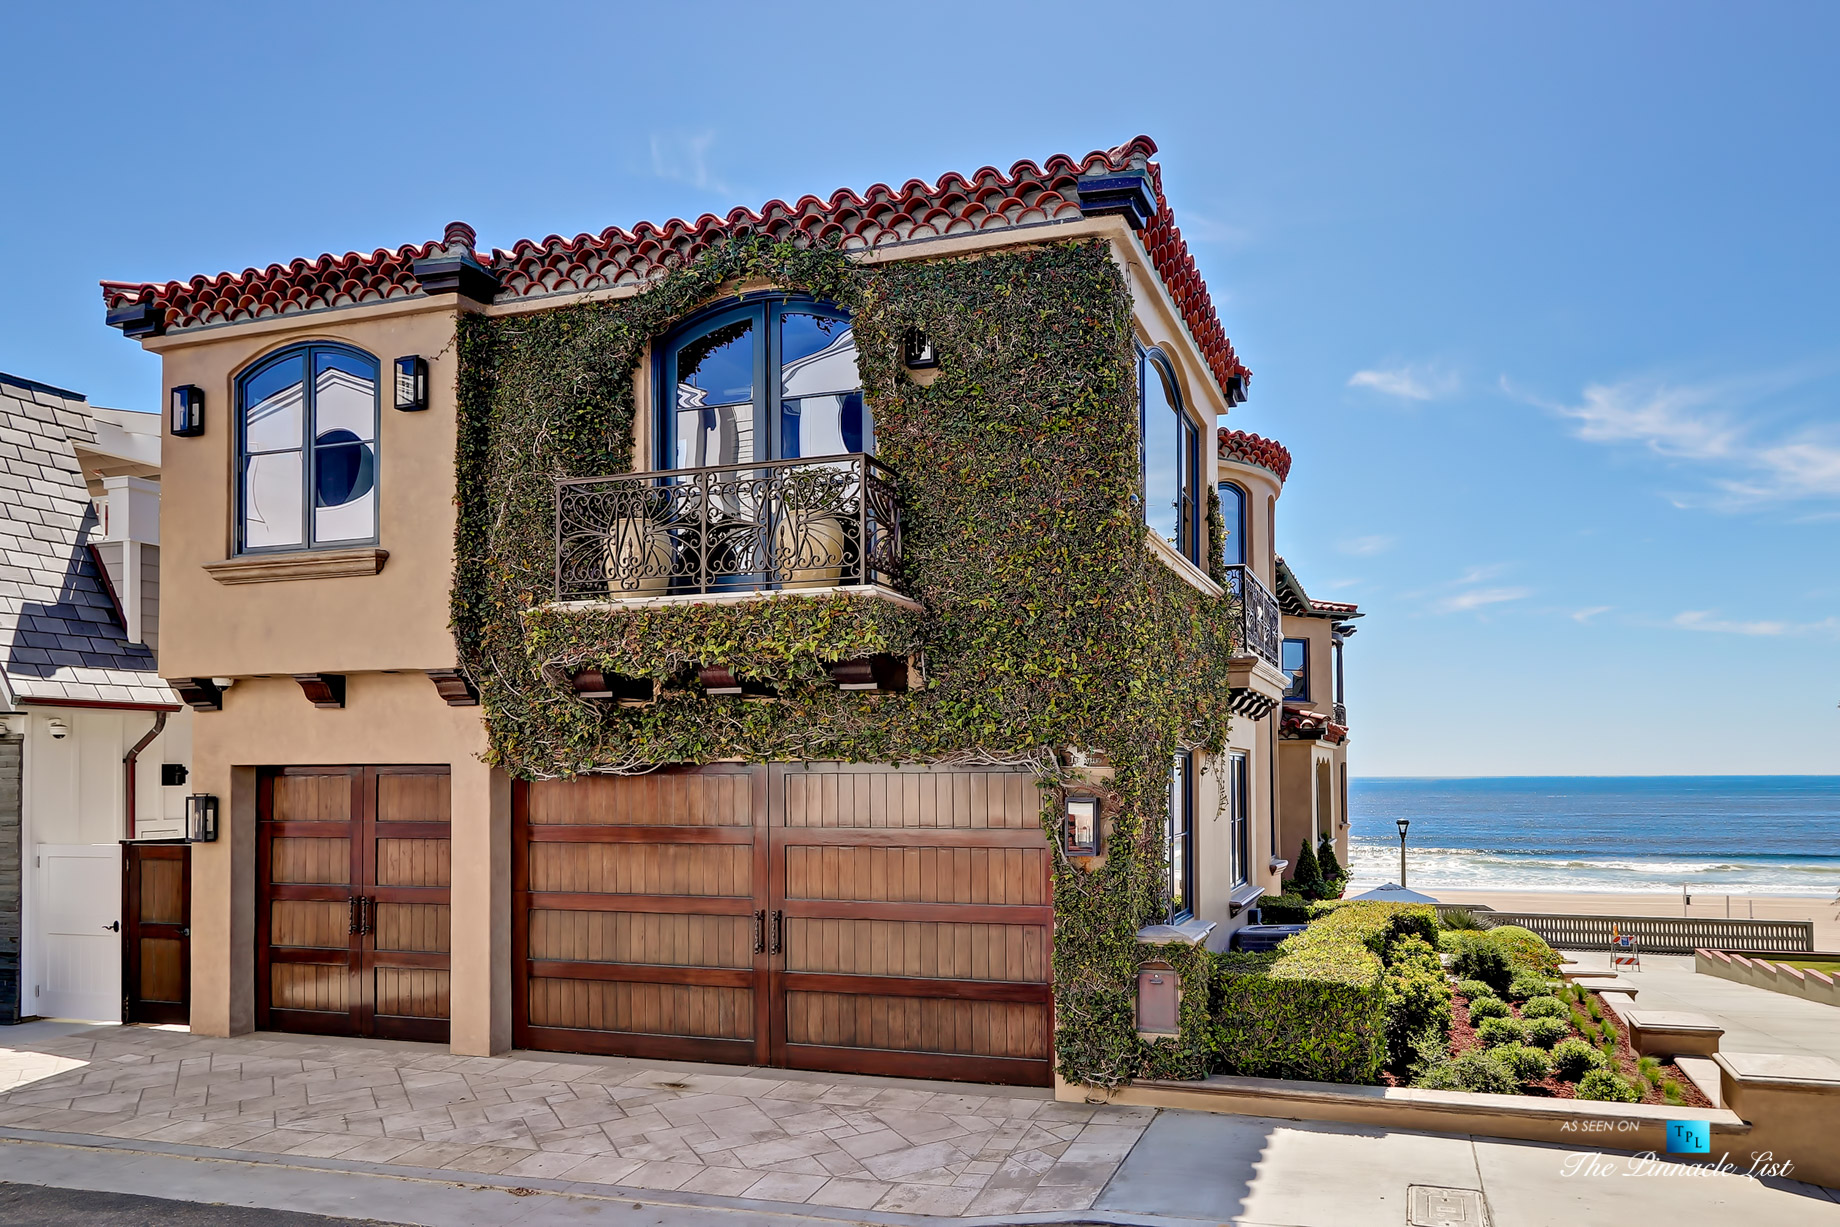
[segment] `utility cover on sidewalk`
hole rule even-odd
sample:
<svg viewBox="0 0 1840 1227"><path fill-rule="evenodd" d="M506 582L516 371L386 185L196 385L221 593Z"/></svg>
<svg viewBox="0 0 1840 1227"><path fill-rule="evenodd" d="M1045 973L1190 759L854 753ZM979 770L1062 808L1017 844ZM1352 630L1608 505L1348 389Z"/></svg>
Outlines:
<svg viewBox="0 0 1840 1227"><path fill-rule="evenodd" d="M1487 1227L1489 1220L1483 1195L1477 1190L1420 1185L1408 1185L1408 1223L1413 1227Z"/></svg>

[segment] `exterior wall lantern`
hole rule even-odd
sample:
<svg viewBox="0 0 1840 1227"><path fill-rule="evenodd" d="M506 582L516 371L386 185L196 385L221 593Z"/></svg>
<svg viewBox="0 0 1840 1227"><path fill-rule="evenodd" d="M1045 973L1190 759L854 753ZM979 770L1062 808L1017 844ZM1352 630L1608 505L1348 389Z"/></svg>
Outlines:
<svg viewBox="0 0 1840 1227"><path fill-rule="evenodd" d="M194 843L215 842L218 837L218 821L219 805L217 796L207 794L191 794L186 799L186 822L187 840Z"/></svg>
<svg viewBox="0 0 1840 1227"><path fill-rule="evenodd" d="M905 367L913 370L938 368L939 362L934 347L923 329L919 327L911 327L905 333L903 345Z"/></svg>
<svg viewBox="0 0 1840 1227"><path fill-rule="evenodd" d="M1062 842L1065 854L1069 856L1095 857L1100 854L1102 837L1100 819L1101 809L1099 797L1089 794L1069 793L1064 797Z"/></svg>
<svg viewBox="0 0 1840 1227"><path fill-rule="evenodd" d="M410 355L395 359L395 380L394 405L397 410L407 412L424 410L428 407L427 392L428 368L426 358Z"/></svg>
<svg viewBox="0 0 1840 1227"><path fill-rule="evenodd" d="M1144 964L1138 975L1136 1010L1136 1032L1142 1038L1160 1038L1176 1036L1180 1033L1179 1011L1181 987L1180 978L1168 963L1159 960Z"/></svg>
<svg viewBox="0 0 1840 1227"><path fill-rule="evenodd" d="M202 389L194 385L184 385L172 389L170 395L170 428L173 435L179 437L195 437L204 435L204 411L205 395Z"/></svg>

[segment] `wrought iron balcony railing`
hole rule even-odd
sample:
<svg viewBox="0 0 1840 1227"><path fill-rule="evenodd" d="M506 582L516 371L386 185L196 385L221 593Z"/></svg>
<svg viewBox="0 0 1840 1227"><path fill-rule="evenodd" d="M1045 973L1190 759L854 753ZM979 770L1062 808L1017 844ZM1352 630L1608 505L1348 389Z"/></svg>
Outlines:
<svg viewBox="0 0 1840 1227"><path fill-rule="evenodd" d="M1239 653L1255 655L1276 668L1281 668L1282 632L1281 614L1276 598L1251 569L1242 563L1227 566L1227 588L1239 599L1241 610L1236 648Z"/></svg>
<svg viewBox="0 0 1840 1227"><path fill-rule="evenodd" d="M606 599L801 589L870 584L898 585L902 519L891 471L867 454L849 455L563 480L556 482L555 593L558 599Z"/></svg>

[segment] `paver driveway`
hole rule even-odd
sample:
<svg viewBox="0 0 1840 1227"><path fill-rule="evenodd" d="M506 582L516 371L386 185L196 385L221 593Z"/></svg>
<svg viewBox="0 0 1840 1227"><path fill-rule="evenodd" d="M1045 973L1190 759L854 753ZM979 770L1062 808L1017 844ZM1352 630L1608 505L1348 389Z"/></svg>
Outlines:
<svg viewBox="0 0 1840 1227"><path fill-rule="evenodd" d="M331 1158L470 1174L530 1177L883 1211L957 1216L1088 1209L1154 1116L1153 1110L1057 1103L1045 1091L978 1086L944 1089L938 1083L600 1058L459 1058L438 1046L259 1034L226 1041L157 1028L100 1027L0 1051L0 1126L168 1142L215 1149Z"/></svg>

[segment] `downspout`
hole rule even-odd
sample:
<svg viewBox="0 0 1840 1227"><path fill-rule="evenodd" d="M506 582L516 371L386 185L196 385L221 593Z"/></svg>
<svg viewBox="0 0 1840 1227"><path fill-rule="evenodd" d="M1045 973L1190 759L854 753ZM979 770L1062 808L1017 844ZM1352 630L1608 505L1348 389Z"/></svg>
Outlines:
<svg viewBox="0 0 1840 1227"><path fill-rule="evenodd" d="M131 840L135 838L136 830L136 762L139 754L161 734L167 722L167 712L162 710L155 713L153 726L128 750L123 759L125 775L125 838Z"/></svg>

